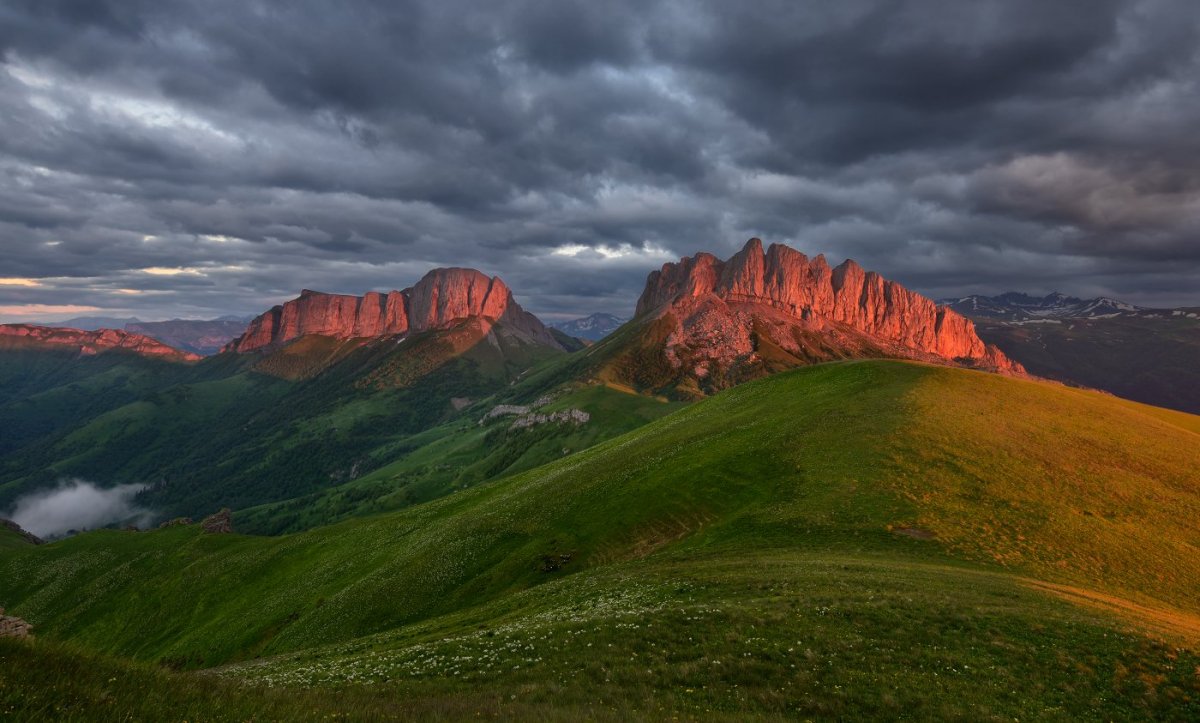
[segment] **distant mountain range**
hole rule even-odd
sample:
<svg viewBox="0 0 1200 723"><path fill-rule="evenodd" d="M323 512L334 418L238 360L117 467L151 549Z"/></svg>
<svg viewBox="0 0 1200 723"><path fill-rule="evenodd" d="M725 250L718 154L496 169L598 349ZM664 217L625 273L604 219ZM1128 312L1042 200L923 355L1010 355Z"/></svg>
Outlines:
<svg viewBox="0 0 1200 723"><path fill-rule="evenodd" d="M114 329L81 330L74 328L37 326L20 324L0 325L0 351L65 350L82 357L93 356L115 350L120 350L151 358L157 358L179 362L200 360L199 355L181 350L146 335Z"/></svg>
<svg viewBox="0 0 1200 723"><path fill-rule="evenodd" d="M243 333L253 316L226 315L210 320L196 320L174 319L165 321L147 322L134 317L104 317L100 316L78 317L58 322L41 322L40 326L55 328L68 328L89 331L104 329L120 330L149 337L183 351L204 356L215 354L226 344Z"/></svg>
<svg viewBox="0 0 1200 723"><path fill-rule="evenodd" d="M223 317L211 320L183 320L179 319L156 322L134 322L126 324L125 331L142 334L183 350L206 356L217 353L225 345L245 332L248 322L247 318L229 317Z"/></svg>
<svg viewBox="0 0 1200 723"><path fill-rule="evenodd" d="M1133 400L1195 413L1200 412L1200 308L1163 309L1142 307L1106 297L1083 299L1054 293L1041 297L1012 292L994 296L973 295L939 302L974 320L978 336L1025 366L1030 373L1074 385L1096 388Z"/></svg>
<svg viewBox="0 0 1200 723"><path fill-rule="evenodd" d="M614 331L630 319L606 313L595 313L586 317L555 323L551 327L574 337L591 341L599 341Z"/></svg>
<svg viewBox="0 0 1200 723"><path fill-rule="evenodd" d="M1069 296L1056 292L1040 297L1018 292L1009 292L996 296L972 295L955 299L943 299L937 302L969 317L1018 321L1042 319L1101 318L1132 314L1161 315L1168 310L1145 308L1107 297L1084 299Z"/></svg>
<svg viewBox="0 0 1200 723"><path fill-rule="evenodd" d="M37 325L55 328L69 328L87 331L93 331L101 329L123 329L126 324L142 322L136 317L115 317L93 316L83 316L55 322L28 322L32 325Z"/></svg>

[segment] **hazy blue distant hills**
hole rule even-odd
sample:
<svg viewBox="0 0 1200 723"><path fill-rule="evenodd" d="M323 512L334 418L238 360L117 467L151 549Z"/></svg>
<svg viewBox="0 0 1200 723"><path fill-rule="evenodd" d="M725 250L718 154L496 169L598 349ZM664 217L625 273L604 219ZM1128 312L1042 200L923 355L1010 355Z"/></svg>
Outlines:
<svg viewBox="0 0 1200 723"><path fill-rule="evenodd" d="M555 323L552 327L572 336L591 341L597 341L603 338L625 323L628 319L605 313L595 313L589 316L568 321Z"/></svg>
<svg viewBox="0 0 1200 723"><path fill-rule="evenodd" d="M241 335L246 330L249 319L228 316L210 320L185 320L179 319L156 322L130 322L124 327L126 331L143 334L180 349L204 355L216 354L225 344Z"/></svg>
<svg viewBox="0 0 1200 723"><path fill-rule="evenodd" d="M943 299L938 302L968 317L1002 319L1019 321L1046 318L1099 318L1120 315L1148 315L1161 316L1171 310L1145 308L1107 297L1084 299L1069 296L1056 292L1040 297L1018 292L1009 292L996 296L972 295L956 299Z"/></svg>
<svg viewBox="0 0 1200 723"><path fill-rule="evenodd" d="M1036 375L1076 385L1100 389L1133 400L1195 413L1200 412L1200 308L1163 309L1142 307L1106 297L1083 299L1054 293L1041 297L1012 292L994 296L975 295L939 301L973 320L981 339L996 346Z"/></svg>
<svg viewBox="0 0 1200 723"><path fill-rule="evenodd" d="M135 317L84 316L56 322L46 322L38 321L30 323L48 327L61 328L71 328L89 331L101 329L123 329L128 324L134 324L141 323L141 320Z"/></svg>
<svg viewBox="0 0 1200 723"><path fill-rule="evenodd" d="M90 331L101 329L116 329L145 335L182 350L204 355L215 354L229 341L241 335L254 315L226 315L213 319L205 320L175 319L164 321L143 321L136 317L83 316L56 322L35 322L43 326L59 328L71 328Z"/></svg>

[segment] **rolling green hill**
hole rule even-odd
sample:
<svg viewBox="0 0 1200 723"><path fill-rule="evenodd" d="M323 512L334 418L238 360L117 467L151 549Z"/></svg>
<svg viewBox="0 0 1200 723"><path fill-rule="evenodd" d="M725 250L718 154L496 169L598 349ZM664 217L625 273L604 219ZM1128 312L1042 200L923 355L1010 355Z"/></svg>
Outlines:
<svg viewBox="0 0 1200 723"><path fill-rule="evenodd" d="M263 354L223 354L186 367L114 352L83 360L72 354L8 352L0 354L0 424L11 430L0 447L0 511L20 496L68 477L82 477L103 486L133 483L151 485L140 501L167 516L201 516L225 505L236 509L308 495L351 481L418 448L410 438L463 416L463 408L509 388L524 372L563 353L465 323L451 329L398 338L340 340L311 336Z"/></svg>
<svg viewBox="0 0 1200 723"><path fill-rule="evenodd" d="M7 456L56 432L69 425L132 402L146 395L192 378L194 370L186 365L119 350L82 358L74 349L0 349L0 423L6 432L0 437L0 455Z"/></svg>
<svg viewBox="0 0 1200 723"><path fill-rule="evenodd" d="M24 536L19 528L15 529L9 527L11 522L5 520L0 522L0 550L17 550L26 548L31 546L35 543Z"/></svg>
<svg viewBox="0 0 1200 723"><path fill-rule="evenodd" d="M506 475L528 470L636 428L684 406L599 385L568 383L558 386L550 401L535 411L546 414L577 408L591 416L585 425L550 423L514 429L512 415L499 417L476 423L499 399L488 398L444 424L399 441L385 453L397 458L358 479L288 500L243 509L235 515L236 529L256 534L279 534L307 529L354 516L396 510ZM497 395L508 401L533 401L544 388L537 381L507 390Z"/></svg>
<svg viewBox="0 0 1200 723"><path fill-rule="evenodd" d="M1200 535L1193 522L1200 513L1200 419L1056 385L899 361L819 365L746 384L562 460L403 510L276 538L202 534L192 526L145 533L98 531L37 548L0 551L0 602L36 625L41 635L101 652L188 669L221 665L216 674L255 685L336 688L364 700L383 694L519 716L730 714L919 717L1192 717L1199 715Z"/></svg>

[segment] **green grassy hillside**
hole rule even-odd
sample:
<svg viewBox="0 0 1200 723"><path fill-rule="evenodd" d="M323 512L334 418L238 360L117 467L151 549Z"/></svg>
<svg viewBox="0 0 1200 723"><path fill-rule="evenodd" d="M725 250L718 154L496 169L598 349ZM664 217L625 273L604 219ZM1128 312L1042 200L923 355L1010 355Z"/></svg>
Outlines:
<svg viewBox="0 0 1200 723"><path fill-rule="evenodd" d="M0 353L0 425L15 431L0 442L0 511L31 490L52 486L65 477L83 477L102 486L136 483L154 486L141 502L167 516L202 516L226 505L235 509L317 493L357 478L417 448L406 440L460 416L460 407L506 390L529 368L563 353L469 324L405 339L349 340L309 337L263 355L221 355L194 365L172 365L124 354L107 354L85 360L51 353Z"/></svg>
<svg viewBox="0 0 1200 723"><path fill-rule="evenodd" d="M337 719L352 710L356 717L377 720L395 718L397 710L396 702L379 695L330 691L266 691L212 678L174 674L158 667L105 657L73 646L49 641L20 641L0 637L0 719L21 721L72 720L127 721L177 720L182 721L288 721ZM441 716L468 713L460 707L437 700L416 700L407 702L405 710L412 715Z"/></svg>
<svg viewBox="0 0 1200 723"><path fill-rule="evenodd" d="M355 516L401 509L503 476L525 471L634 429L684 406L680 404L614 390L602 385L569 384L558 388L551 401L535 410L544 414L576 408L591 415L587 424L549 423L526 428L512 428L514 416L503 416L478 423L499 400L489 397L454 419L435 428L398 440L378 454L397 459L353 481L296 498L241 510L235 516L236 529L255 534L279 534L303 530ZM530 385L504 394L504 399L526 400L541 389Z"/></svg>
<svg viewBox="0 0 1200 723"><path fill-rule="evenodd" d="M724 720L845 719L1192 719L1199 713L1195 649L1145 635L1109 614L1060 600L1001 575L882 556L799 555L790 553L706 559L695 557L628 563L560 579L489 605L351 642L199 673L175 673L141 663L118 661L42 639L34 646L0 640L0 716L18 719L151 720L169 716L183 720L471 719L556 720L660 720L674 717Z"/></svg>
<svg viewBox="0 0 1200 723"><path fill-rule="evenodd" d="M0 550L17 550L26 548L32 546L32 543L17 531L9 528L4 524L0 524Z"/></svg>
<svg viewBox="0 0 1200 723"><path fill-rule="evenodd" d="M53 434L64 427L129 403L155 391L186 381L195 372L192 366L139 356L135 353L118 350L83 358L71 349L0 349L0 425L5 431L0 440L0 470L9 465L3 457Z"/></svg>
<svg viewBox="0 0 1200 723"><path fill-rule="evenodd" d="M971 717L1198 715L1200 544L1200 449L1197 418L1054 385L900 362L862 362L811 367L744 385L558 462L407 509L277 538L203 535L193 527L142 533L100 531L34 549L0 551L0 602L37 625L40 634L110 653L187 668L227 664L220 674L261 685L330 686L457 701L465 706L504 694L551 711L659 712Z"/></svg>

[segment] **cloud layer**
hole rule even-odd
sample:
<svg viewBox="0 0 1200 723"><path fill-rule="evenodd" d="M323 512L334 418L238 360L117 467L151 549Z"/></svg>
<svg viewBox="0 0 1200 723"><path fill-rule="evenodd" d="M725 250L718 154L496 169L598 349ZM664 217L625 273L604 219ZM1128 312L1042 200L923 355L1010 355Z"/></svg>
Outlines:
<svg viewBox="0 0 1200 723"><path fill-rule="evenodd" d="M85 480L73 479L64 482L54 489L31 493L17 500L13 508L6 516L28 531L44 539L49 539L64 536L69 532L100 528L113 523L144 525L152 520L154 513L134 503L134 497L144 486L133 484L102 489Z"/></svg>
<svg viewBox="0 0 1200 723"><path fill-rule="evenodd" d="M18 0L0 6L0 233L6 262L0 286L0 317L11 319L90 307L148 318L254 312L292 296L302 287L344 292L405 287L436 265L469 265L504 276L526 306L551 318L601 311L628 314L649 269L704 248L724 255L753 234L837 259L851 257L932 296L1015 289L1113 295L1148 304L1200 304L1200 52L1200 6L1188 0L955 0L732 4L724 2L370 2Z"/></svg>

